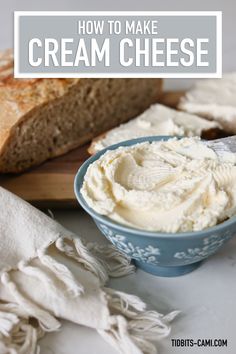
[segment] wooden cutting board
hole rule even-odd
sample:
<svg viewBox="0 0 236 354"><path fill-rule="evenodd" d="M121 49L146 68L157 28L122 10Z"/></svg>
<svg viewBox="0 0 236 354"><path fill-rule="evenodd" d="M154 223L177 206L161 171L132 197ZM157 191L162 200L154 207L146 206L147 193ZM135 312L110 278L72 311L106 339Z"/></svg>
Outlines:
<svg viewBox="0 0 236 354"><path fill-rule="evenodd" d="M5 175L0 177L0 185L33 204L39 207L73 207L77 205L73 189L73 183L75 175L78 169L89 156L87 152L88 145L76 149L69 153L57 158L51 160L22 174L16 175Z"/></svg>
<svg viewBox="0 0 236 354"><path fill-rule="evenodd" d="M58 207L72 207L79 206L74 195L73 184L75 175L78 169L89 156L87 152L88 145L78 148L67 154L49 161L22 174L16 175L4 175L0 176L0 185L36 206L45 208ZM170 107L176 107L183 92L177 91L173 92L168 92L164 93L161 102L162 103Z"/></svg>

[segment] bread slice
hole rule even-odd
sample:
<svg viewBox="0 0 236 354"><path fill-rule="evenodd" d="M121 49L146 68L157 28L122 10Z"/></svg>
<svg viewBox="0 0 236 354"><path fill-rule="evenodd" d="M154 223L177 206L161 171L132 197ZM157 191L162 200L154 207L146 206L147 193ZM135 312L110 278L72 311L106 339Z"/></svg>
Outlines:
<svg viewBox="0 0 236 354"><path fill-rule="evenodd" d="M179 108L187 112L197 114L210 120L214 120L218 122L228 134L236 134L236 73L231 73L223 76L223 79L212 79L197 81L193 88L189 90L186 94L180 101Z"/></svg>
<svg viewBox="0 0 236 354"><path fill-rule="evenodd" d="M153 103L157 101L161 93L162 79L25 79L14 79L12 69L13 61L11 53L0 54L0 172L20 172L51 158L65 153L87 142L99 134L132 118L143 111Z"/></svg>
<svg viewBox="0 0 236 354"><path fill-rule="evenodd" d="M110 145L123 141L140 137L159 135L186 136L201 136L209 138L214 138L219 136L222 131L220 124L216 122L211 122L197 116L166 107L160 104L155 104L138 117L114 129L113 129L93 140L88 150L91 155Z"/></svg>

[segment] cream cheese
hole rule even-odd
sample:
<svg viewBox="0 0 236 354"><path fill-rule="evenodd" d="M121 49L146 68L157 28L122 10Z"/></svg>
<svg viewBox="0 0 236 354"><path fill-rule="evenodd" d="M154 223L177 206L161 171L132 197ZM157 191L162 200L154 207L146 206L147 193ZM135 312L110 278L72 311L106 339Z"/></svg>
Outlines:
<svg viewBox="0 0 236 354"><path fill-rule="evenodd" d="M112 151L108 151L93 163L89 167L85 176L81 192L89 206L98 213L122 224L145 230L173 233L177 232L196 231L211 227L236 214L236 166L231 163L219 161L214 151L202 143L199 138L185 138L178 140L174 138L165 142L147 142L127 147L121 147Z"/></svg>
<svg viewBox="0 0 236 354"><path fill-rule="evenodd" d="M110 145L123 141L135 138L158 135L185 136L191 137L192 136L201 136L202 132L205 131L216 128L220 128L219 124L215 122L211 122L195 115L182 112L158 104L152 106L142 114L136 118L109 131L104 138L98 140L93 143L93 151L97 152Z"/></svg>
<svg viewBox="0 0 236 354"><path fill-rule="evenodd" d="M231 133L236 133L236 103L235 99L236 95L236 73L231 73L229 74L225 74L222 79L216 79L200 80L195 84L193 88L189 90L185 96L181 101L179 105L180 108L190 113L199 115L219 122L223 128L225 130Z"/></svg>

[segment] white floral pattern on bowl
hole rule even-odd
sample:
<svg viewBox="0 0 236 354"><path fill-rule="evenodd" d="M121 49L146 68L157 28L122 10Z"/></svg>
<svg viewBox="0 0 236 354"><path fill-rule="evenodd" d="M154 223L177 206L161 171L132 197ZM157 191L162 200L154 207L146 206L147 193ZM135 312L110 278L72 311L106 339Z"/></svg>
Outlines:
<svg viewBox="0 0 236 354"><path fill-rule="evenodd" d="M120 251L124 253L131 258L133 258L139 261L155 265L159 263L159 258L161 254L160 248L154 247L151 245L145 245L145 247L135 246L134 247L133 243L127 240L126 236L118 234L116 234L109 228L103 224L99 225L103 232L106 236ZM197 262L207 257L212 254L228 240L232 237L232 232L228 231L223 235L211 235L210 237L204 238L202 242L202 246L194 248L188 248L187 250L179 251L173 254L173 258L181 260L183 264L187 264Z"/></svg>
<svg viewBox="0 0 236 354"><path fill-rule="evenodd" d="M174 255L175 258L185 260L185 263L189 263L189 259L193 262L199 261L200 260L213 254L220 247L230 238L231 238L232 234L231 232L226 233L228 234L224 234L224 237L219 235L212 235L208 238L204 238L203 241L202 247L190 248L185 251L176 252Z"/></svg>
<svg viewBox="0 0 236 354"><path fill-rule="evenodd" d="M154 247L150 245L148 245L143 248L139 247L140 246L135 246L129 241L127 241L126 237L122 235L116 234L113 233L107 226L100 224L100 227L105 235L120 251L124 253L131 258L135 259L139 261L144 262L151 264L158 264L158 256L160 255L160 251L159 248Z"/></svg>

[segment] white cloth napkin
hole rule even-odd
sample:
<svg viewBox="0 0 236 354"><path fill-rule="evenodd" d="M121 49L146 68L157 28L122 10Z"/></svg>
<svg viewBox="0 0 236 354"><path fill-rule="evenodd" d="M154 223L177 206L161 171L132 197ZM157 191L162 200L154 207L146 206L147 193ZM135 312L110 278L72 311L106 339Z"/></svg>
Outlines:
<svg viewBox="0 0 236 354"><path fill-rule="evenodd" d="M71 233L55 221L16 196L0 187L0 354L32 354L39 353L38 340L48 331L57 331L60 327L59 317L79 324L94 328L106 340L116 347L119 352L127 354L156 353L156 347L149 341L168 335L170 331L169 322L179 313L175 311L165 316L154 311L147 311L146 306L138 297L104 287L109 276L120 276L132 273L134 268L127 259L111 246L85 245L78 236Z"/></svg>

